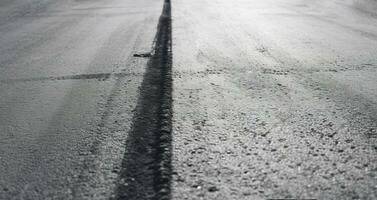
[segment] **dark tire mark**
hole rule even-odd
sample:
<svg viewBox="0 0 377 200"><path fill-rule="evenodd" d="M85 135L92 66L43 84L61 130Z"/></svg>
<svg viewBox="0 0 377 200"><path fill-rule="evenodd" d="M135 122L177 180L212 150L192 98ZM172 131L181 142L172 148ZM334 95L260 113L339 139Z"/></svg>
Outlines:
<svg viewBox="0 0 377 200"><path fill-rule="evenodd" d="M165 0L162 14L160 17L154 44L153 54L148 62L147 69L140 90L140 95L133 121L132 129L128 136L124 158L122 162L122 168L118 180L114 199L136 199L140 200L145 199L170 199L171 170L171 133L172 103L172 76L171 72L172 66L172 51L171 43L172 39L171 22L171 5L170 0Z"/></svg>
<svg viewBox="0 0 377 200"><path fill-rule="evenodd" d="M32 78L16 79L0 80L0 83L8 84L15 83L23 82L42 81L48 81L67 80L84 80L88 79L107 80L113 77L116 78L121 78L129 76L137 76L141 74L135 73L97 73L95 74L84 74L70 75L55 77L52 76L48 77L38 77Z"/></svg>
<svg viewBox="0 0 377 200"><path fill-rule="evenodd" d="M132 56L137 57L141 57L148 58L153 56L152 53L148 52L149 53L136 53Z"/></svg>

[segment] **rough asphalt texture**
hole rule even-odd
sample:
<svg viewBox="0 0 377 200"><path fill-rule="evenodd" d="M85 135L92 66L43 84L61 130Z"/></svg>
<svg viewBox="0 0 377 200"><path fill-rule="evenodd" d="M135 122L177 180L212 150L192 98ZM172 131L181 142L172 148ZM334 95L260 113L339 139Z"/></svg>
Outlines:
<svg viewBox="0 0 377 200"><path fill-rule="evenodd" d="M284 198L329 199L377 199L377 2L373 0L189 0L160 0L110 0L106 1L94 0L1 0L0 5L0 199L263 199Z"/></svg>
<svg viewBox="0 0 377 200"><path fill-rule="evenodd" d="M258 199L281 198L345 199L377 199L377 26L376 1L350 0L241 0L237 1L215 0L175 0L172 5L173 31L173 99L174 103L173 132L173 199Z"/></svg>

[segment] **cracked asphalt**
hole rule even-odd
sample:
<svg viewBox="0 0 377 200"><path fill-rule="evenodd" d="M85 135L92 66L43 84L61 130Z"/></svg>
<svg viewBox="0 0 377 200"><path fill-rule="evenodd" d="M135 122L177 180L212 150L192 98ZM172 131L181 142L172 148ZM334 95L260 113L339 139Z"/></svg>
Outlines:
<svg viewBox="0 0 377 200"><path fill-rule="evenodd" d="M0 5L0 199L239 199L377 199L377 0L189 0L138 0L90 0L1 0Z"/></svg>

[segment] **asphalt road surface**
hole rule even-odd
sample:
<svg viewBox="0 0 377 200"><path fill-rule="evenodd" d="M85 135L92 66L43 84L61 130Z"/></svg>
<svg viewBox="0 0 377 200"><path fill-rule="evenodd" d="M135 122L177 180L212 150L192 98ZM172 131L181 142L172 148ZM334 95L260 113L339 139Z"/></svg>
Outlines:
<svg viewBox="0 0 377 200"><path fill-rule="evenodd" d="M133 53L146 53L151 51L158 21L164 1L144 0L122 0L100 1L70 0L66 1L52 0L1 0L0 5L0 159L0 199L105 199L115 195L114 190L125 150L125 143L132 121L133 114L138 100L138 90L145 74L147 58L133 57Z"/></svg>
<svg viewBox="0 0 377 200"><path fill-rule="evenodd" d="M377 199L377 2L373 0L189 0L111 0L107 1L93 0L0 0L0 199L257 199Z"/></svg>
<svg viewBox="0 0 377 200"><path fill-rule="evenodd" d="M377 199L377 10L377 1L367 0L242 0L235 1L216 0L177 0L172 3L173 35L173 158L173 199L373 199Z"/></svg>

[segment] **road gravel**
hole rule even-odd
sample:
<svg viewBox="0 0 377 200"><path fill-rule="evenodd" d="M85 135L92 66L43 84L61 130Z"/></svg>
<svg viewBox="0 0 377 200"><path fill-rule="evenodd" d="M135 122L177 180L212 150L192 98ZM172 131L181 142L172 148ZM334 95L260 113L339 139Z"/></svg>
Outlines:
<svg viewBox="0 0 377 200"><path fill-rule="evenodd" d="M173 199L377 199L377 32L376 1L302 0L242 0L236 1L214 0L194 0L190 1L174 0L173 5L173 94L174 106L173 129Z"/></svg>

